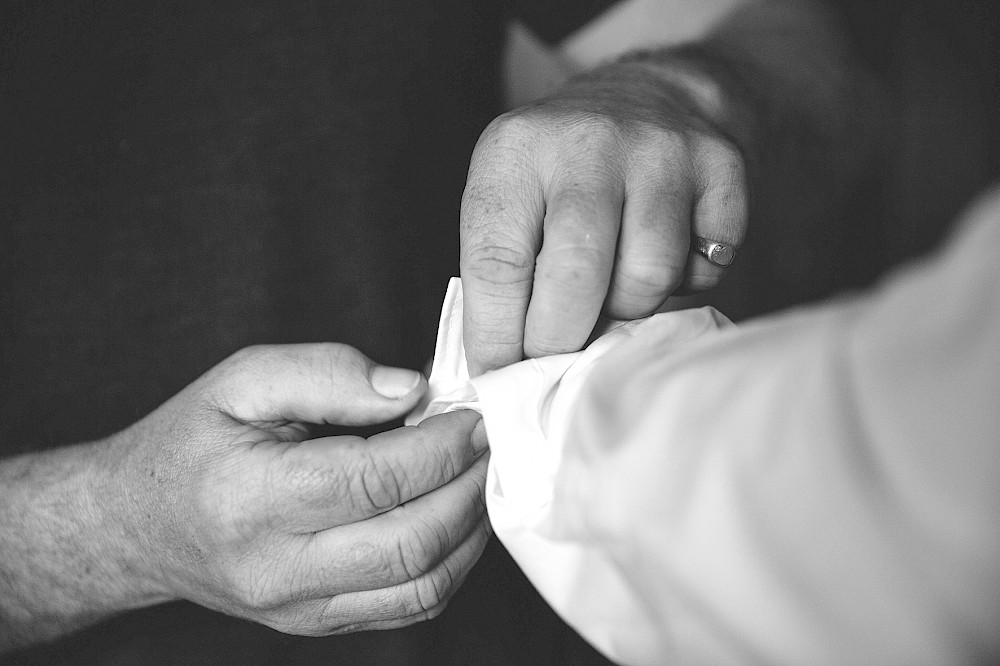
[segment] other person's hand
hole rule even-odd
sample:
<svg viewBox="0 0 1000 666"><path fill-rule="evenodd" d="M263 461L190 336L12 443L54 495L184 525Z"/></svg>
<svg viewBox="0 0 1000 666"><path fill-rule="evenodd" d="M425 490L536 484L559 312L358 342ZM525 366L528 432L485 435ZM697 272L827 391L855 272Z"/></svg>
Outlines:
<svg viewBox="0 0 1000 666"><path fill-rule="evenodd" d="M500 116L484 130L473 154L462 207L461 268L465 298L465 347L473 375L525 358L578 350L585 344L601 312L614 319L635 319L651 314L676 290L700 291L717 285L745 234L748 203L744 160L739 150L716 130L711 117L721 101L712 97L714 91L690 85L670 85L641 63L612 66L530 106ZM714 263L694 250L698 237L726 245Z"/></svg>
<svg viewBox="0 0 1000 666"><path fill-rule="evenodd" d="M126 523L135 526L134 537L149 567L139 574L165 598L181 598L290 633L312 635L398 627L437 615L480 555L491 532L484 513L483 490L487 460L485 440L477 413L466 411L436 416L415 427L404 427L370 437L342 436L308 439L308 424L366 425L389 421L412 409L427 387L418 372L378 366L352 347L334 344L250 347L222 362L143 420L114 437L119 460L116 481Z"/></svg>

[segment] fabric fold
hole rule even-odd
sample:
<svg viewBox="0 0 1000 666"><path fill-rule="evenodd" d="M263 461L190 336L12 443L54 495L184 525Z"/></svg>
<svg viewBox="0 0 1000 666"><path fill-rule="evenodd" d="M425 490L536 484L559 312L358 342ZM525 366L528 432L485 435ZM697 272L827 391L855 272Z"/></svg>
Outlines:
<svg viewBox="0 0 1000 666"><path fill-rule="evenodd" d="M552 520L553 496L578 398L593 369L608 352L637 337L667 337L689 341L733 325L713 308L661 314L642 320L608 323L607 330L583 351L527 360L469 379L463 341L461 280L454 277L449 284L443 307L426 401L406 419L410 425L430 416L459 409L472 409L482 412L491 449L485 500L494 532L538 591L564 620L606 656L621 663L654 663L661 654L659 633L641 599L599 548L560 536L566 531Z"/></svg>

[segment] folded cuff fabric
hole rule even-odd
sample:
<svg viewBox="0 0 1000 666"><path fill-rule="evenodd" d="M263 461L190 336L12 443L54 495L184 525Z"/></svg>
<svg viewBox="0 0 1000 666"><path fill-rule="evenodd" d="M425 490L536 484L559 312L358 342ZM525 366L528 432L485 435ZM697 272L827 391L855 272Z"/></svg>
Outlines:
<svg viewBox="0 0 1000 666"><path fill-rule="evenodd" d="M449 283L442 311L428 393L406 422L411 425L433 415L465 408L482 412L491 448L486 500L494 532L548 603L577 631L610 658L622 663L651 663L662 651L657 645L659 632L643 604L604 554L601 546L566 538L552 519L553 496L574 409L592 368L610 351L636 338L644 346L657 339L679 347L735 326L712 307L668 313L630 322L608 322L605 332L583 351L526 360L473 379L469 377L463 342L462 280L454 277Z"/></svg>
<svg viewBox="0 0 1000 666"><path fill-rule="evenodd" d="M431 413L466 407L482 411L491 448L487 505L496 533L540 593L571 626L612 660L630 664L694 663L845 664L995 663L1000 657L1000 317L1000 266L993 256L1000 245L1000 188L973 207L952 242L937 256L899 271L869 293L752 322L736 329L712 309L668 313L615 327L582 352L528 360L469 380L462 345L460 284L450 285L431 379Z"/></svg>

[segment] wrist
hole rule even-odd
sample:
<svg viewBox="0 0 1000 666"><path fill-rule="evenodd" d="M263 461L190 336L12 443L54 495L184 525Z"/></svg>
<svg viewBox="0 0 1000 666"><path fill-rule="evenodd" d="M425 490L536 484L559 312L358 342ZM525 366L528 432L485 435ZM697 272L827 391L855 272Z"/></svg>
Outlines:
<svg viewBox="0 0 1000 666"><path fill-rule="evenodd" d="M159 543L161 530L156 527L164 509L150 496L149 487L134 464L134 456L130 455L134 443L130 437L131 428L93 445L88 496L97 529L107 536L106 543L114 548L114 553L107 553L111 563L109 568L122 572L122 591L134 608L146 606L175 599L166 583L161 559L166 551L165 544Z"/></svg>
<svg viewBox="0 0 1000 666"><path fill-rule="evenodd" d="M134 530L123 518L121 497L115 498L115 466L107 464L113 455L109 441L64 447L0 462L0 542L0 650L54 638L127 610L147 606L168 599L147 574L141 547L128 533Z"/></svg>

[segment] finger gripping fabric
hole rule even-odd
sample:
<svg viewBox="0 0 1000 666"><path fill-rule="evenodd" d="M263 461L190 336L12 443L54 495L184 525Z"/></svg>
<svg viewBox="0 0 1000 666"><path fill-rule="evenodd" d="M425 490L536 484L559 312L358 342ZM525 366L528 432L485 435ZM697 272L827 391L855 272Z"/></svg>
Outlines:
<svg viewBox="0 0 1000 666"><path fill-rule="evenodd" d="M621 663L654 663L663 655L660 632L638 596L599 549L574 536L552 516L552 503L564 451L569 444L566 436L578 398L593 369L608 352L634 339L669 338L680 344L732 325L726 318L711 308L661 314L640 321L610 323L605 332L583 351L525 360L473 379L469 377L462 337L462 290L459 278L452 278L445 297L427 397L406 421L410 425L430 416L458 409L473 409L482 412L491 449L486 498L488 511L495 533L542 596L581 635L611 659Z"/></svg>

